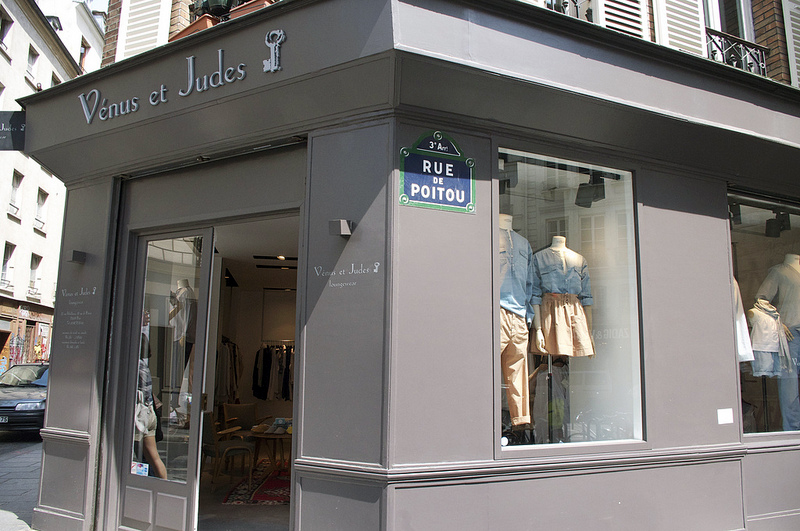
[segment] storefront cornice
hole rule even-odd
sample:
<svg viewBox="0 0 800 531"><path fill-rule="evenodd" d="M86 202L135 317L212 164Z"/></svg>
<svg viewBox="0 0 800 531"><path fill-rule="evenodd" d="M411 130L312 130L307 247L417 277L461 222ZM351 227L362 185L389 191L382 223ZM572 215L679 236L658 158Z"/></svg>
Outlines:
<svg viewBox="0 0 800 531"><path fill-rule="evenodd" d="M466 462L418 464L386 469L355 463L309 458L298 458L293 465L305 475L338 476L370 482L380 482L398 485L414 483L518 480L523 476L532 479L548 477L663 467L741 460L747 454L747 447L741 444L688 447L615 453L611 454L565 455L556 457L516 458L478 462Z"/></svg>

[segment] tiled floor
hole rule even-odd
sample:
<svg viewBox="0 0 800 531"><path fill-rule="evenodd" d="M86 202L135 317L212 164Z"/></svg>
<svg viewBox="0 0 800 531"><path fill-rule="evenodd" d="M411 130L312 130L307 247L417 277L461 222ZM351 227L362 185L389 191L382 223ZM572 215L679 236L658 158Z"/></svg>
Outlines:
<svg viewBox="0 0 800 531"><path fill-rule="evenodd" d="M289 531L289 506L239 505L223 505L222 501L239 479L234 477L230 483L217 486L212 493L209 481L210 477L204 473L201 480L199 500L198 531L241 531L255 529L262 531Z"/></svg>
<svg viewBox="0 0 800 531"><path fill-rule="evenodd" d="M0 528L4 531L29 531L34 508L38 500L38 492L40 476L42 453L42 444L38 434L25 434L9 432L0 432Z"/></svg>

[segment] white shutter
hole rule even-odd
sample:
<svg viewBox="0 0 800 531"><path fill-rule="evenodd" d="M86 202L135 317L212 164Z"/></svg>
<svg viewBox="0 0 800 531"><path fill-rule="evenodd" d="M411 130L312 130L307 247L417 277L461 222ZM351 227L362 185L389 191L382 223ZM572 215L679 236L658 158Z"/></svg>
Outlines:
<svg viewBox="0 0 800 531"><path fill-rule="evenodd" d="M704 15L702 4L700 0L654 0L654 6L656 21L656 35L658 43L666 46L702 56L707 56Z"/></svg>
<svg viewBox="0 0 800 531"><path fill-rule="evenodd" d="M787 41L787 45L791 79L791 85L795 87L800 87L800 0L783 0L784 21Z"/></svg>
<svg viewBox="0 0 800 531"><path fill-rule="evenodd" d="M170 18L171 0L123 0L119 27L116 60L120 60L154 48L167 42Z"/></svg>
<svg viewBox="0 0 800 531"><path fill-rule="evenodd" d="M598 0L595 22L601 26L646 40L651 40L648 29L647 2L644 0Z"/></svg>

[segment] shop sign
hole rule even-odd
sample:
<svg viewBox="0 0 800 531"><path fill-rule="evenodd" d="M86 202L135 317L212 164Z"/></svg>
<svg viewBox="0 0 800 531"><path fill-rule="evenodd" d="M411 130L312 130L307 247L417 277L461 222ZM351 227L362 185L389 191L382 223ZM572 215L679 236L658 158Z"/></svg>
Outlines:
<svg viewBox="0 0 800 531"><path fill-rule="evenodd" d="M454 212L475 213L475 198L474 159L464 157L453 139L440 131L432 131L422 135L412 147L401 149L400 178L400 205L413 206Z"/></svg>
<svg viewBox="0 0 800 531"><path fill-rule="evenodd" d="M129 94L119 98L107 99L97 87L79 95L80 106L87 124L91 125L95 120L106 121L137 113L143 106L162 107L170 102L175 89L162 82L156 82L149 94ZM243 62L230 61L221 47L212 60L216 69L203 70L198 66L199 60L193 55L186 57L186 62L181 68L185 80L177 90L177 97L183 98L245 80L247 76L247 65ZM282 70L280 48L287 36L283 30L278 29L267 32L264 41L270 58L262 60L264 73L273 73ZM209 58L203 58L207 65Z"/></svg>
<svg viewBox="0 0 800 531"><path fill-rule="evenodd" d="M0 151L20 151L24 150L25 138L25 123L26 119L24 111L0 111Z"/></svg>

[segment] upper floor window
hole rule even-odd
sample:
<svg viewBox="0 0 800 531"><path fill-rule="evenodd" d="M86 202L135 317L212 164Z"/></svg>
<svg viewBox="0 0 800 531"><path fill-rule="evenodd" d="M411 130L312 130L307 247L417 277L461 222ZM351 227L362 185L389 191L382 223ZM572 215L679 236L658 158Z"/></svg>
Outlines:
<svg viewBox="0 0 800 531"><path fill-rule="evenodd" d="M28 294L30 296L38 296L40 287L41 279L40 272L39 272L43 257L35 254L31 254L30 272Z"/></svg>
<svg viewBox="0 0 800 531"><path fill-rule="evenodd" d="M11 282L13 267L12 261L14 252L16 246L10 242L6 242L5 244L2 264L2 268L0 271L0 288L7 289L12 286Z"/></svg>
<svg viewBox="0 0 800 531"><path fill-rule="evenodd" d="M49 194L41 188L38 190L37 201L37 207L34 227L38 230L42 231L44 229L46 217L46 205Z"/></svg>
<svg viewBox="0 0 800 531"><path fill-rule="evenodd" d="M500 352L502 446L643 439L642 420L637 277L634 238L632 177L631 172L503 148L500 149L498 271Z"/></svg>
<svg viewBox="0 0 800 531"><path fill-rule="evenodd" d="M4 10L0 8L0 49L6 49L10 41L10 32L13 22L9 15Z"/></svg>
<svg viewBox="0 0 800 531"><path fill-rule="evenodd" d="M91 48L87 41L82 38L81 43L79 55L79 64L83 72L87 71L86 70L86 62L87 56Z"/></svg>
<svg viewBox="0 0 800 531"><path fill-rule="evenodd" d="M24 177L22 174L15 170L12 177L12 184L8 208L8 213L15 217L18 216L21 197L21 193L20 191L22 182Z"/></svg>
<svg viewBox="0 0 800 531"><path fill-rule="evenodd" d="M35 77L35 71L37 62L39 57L39 53L31 45L29 48L27 64L27 74L32 77Z"/></svg>

